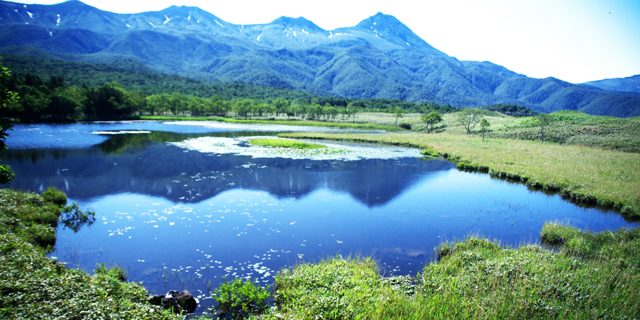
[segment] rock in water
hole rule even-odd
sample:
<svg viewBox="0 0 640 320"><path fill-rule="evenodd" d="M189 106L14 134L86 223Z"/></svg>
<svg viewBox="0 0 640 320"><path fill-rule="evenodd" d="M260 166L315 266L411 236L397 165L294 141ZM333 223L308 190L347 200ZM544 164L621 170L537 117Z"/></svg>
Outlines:
<svg viewBox="0 0 640 320"><path fill-rule="evenodd" d="M177 291L171 290L166 294L162 300L162 306L166 309L172 309L173 313L182 313L182 308L175 297L176 296L178 295Z"/></svg>
<svg viewBox="0 0 640 320"><path fill-rule="evenodd" d="M188 313L193 313L195 310L197 306L198 302L188 291L184 290L178 294L173 297L178 301L178 302L184 311Z"/></svg>

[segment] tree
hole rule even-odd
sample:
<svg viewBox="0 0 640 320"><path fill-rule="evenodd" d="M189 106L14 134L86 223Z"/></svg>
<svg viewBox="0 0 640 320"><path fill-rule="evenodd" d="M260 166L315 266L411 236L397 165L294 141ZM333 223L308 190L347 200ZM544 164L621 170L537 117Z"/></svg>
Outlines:
<svg viewBox="0 0 640 320"><path fill-rule="evenodd" d="M308 119L312 119L312 120L316 119L319 120L322 115L324 115L323 107L321 105L314 103L313 103L307 107L307 115Z"/></svg>
<svg viewBox="0 0 640 320"><path fill-rule="evenodd" d="M9 103L18 99L18 95L14 92L9 90L6 85L10 77L10 71L0 63L0 115L4 116L4 109ZM0 150L6 150L7 148L5 141L8 134L7 131L11 130L12 125L10 121L4 117L0 117ZM15 177L15 176L10 166L6 165L0 164L0 184L5 184L11 182Z"/></svg>
<svg viewBox="0 0 640 320"><path fill-rule="evenodd" d="M328 104L327 103L323 109L324 112L329 121L332 122L334 118L338 115L338 110L334 107Z"/></svg>
<svg viewBox="0 0 640 320"><path fill-rule="evenodd" d="M205 105L205 100L201 98L196 96L197 97L192 97L188 103L188 109L189 109L192 116L200 116L204 113Z"/></svg>
<svg viewBox="0 0 640 320"><path fill-rule="evenodd" d="M490 124L487 120L483 118L480 123L480 125L482 129L482 138L484 142L484 139L486 127L489 127L490 125Z"/></svg>
<svg viewBox="0 0 640 320"><path fill-rule="evenodd" d="M131 115L136 107L128 92L121 88L119 83L115 82L110 83L106 83L102 86L96 89L87 90L85 94L86 98L84 101L84 110L86 117L93 119L110 119L126 117Z"/></svg>
<svg viewBox="0 0 640 320"><path fill-rule="evenodd" d="M540 131L540 141L544 143L544 133L545 127L549 126L552 120L551 116L547 114L542 113L537 116L536 117L536 125L539 127Z"/></svg>
<svg viewBox="0 0 640 320"><path fill-rule="evenodd" d="M428 114L424 114L421 116L421 120L426 123L425 132L427 131L431 132L433 131L433 127L436 123L440 123L443 120L441 115L436 111L432 111Z"/></svg>
<svg viewBox="0 0 640 320"><path fill-rule="evenodd" d="M478 122L480 122L481 116L479 109L470 108L466 108L458 114L457 122L461 124L465 128L468 135Z"/></svg>
<svg viewBox="0 0 640 320"><path fill-rule="evenodd" d="M82 108L82 100L81 95L76 88L68 87L70 88L58 87L50 94L49 104L46 109L45 114L54 119L63 120L75 120L77 119Z"/></svg>
<svg viewBox="0 0 640 320"><path fill-rule="evenodd" d="M420 107L420 112L427 114L435 110L437 106L433 103L429 103Z"/></svg>
<svg viewBox="0 0 640 320"><path fill-rule="evenodd" d="M355 123L357 113L360 112L360 108L357 106L351 103L349 103L346 109L347 119L351 116L352 118L353 123Z"/></svg>
<svg viewBox="0 0 640 320"><path fill-rule="evenodd" d="M398 124L398 119L402 117L403 117L404 110L403 109L399 107L395 107L392 111L396 119L396 127Z"/></svg>
<svg viewBox="0 0 640 320"><path fill-rule="evenodd" d="M275 107L276 111L276 116L280 114L286 114L287 110L287 109L289 106L289 102L285 100L281 97L278 97L273 103L272 105Z"/></svg>
<svg viewBox="0 0 640 320"><path fill-rule="evenodd" d="M240 116L244 117L245 119L249 116L248 115L251 110L253 104L250 100L242 99L238 99L235 103L234 108L233 108L237 115Z"/></svg>

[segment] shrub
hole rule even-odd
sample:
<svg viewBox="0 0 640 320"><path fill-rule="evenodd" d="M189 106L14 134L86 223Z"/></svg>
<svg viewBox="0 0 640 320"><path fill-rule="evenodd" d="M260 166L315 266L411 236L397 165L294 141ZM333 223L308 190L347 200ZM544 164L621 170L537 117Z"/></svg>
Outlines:
<svg viewBox="0 0 640 320"><path fill-rule="evenodd" d="M67 201L67 199L66 195L62 192L52 187L50 187L40 195L47 202L49 202L57 205L61 207L66 205Z"/></svg>
<svg viewBox="0 0 640 320"><path fill-rule="evenodd" d="M119 266L116 264L111 268L106 268L104 263L103 263L95 265L97 268L95 272L96 274L103 275L116 279L123 282L127 280L127 271L123 268Z"/></svg>
<svg viewBox="0 0 640 320"><path fill-rule="evenodd" d="M267 308L266 300L270 297L268 290L259 286L256 281L252 282L248 279L243 283L240 279L236 278L230 282L225 281L213 292L212 297L218 304L217 309L220 313L235 319L243 319L246 317L263 313Z"/></svg>
<svg viewBox="0 0 640 320"><path fill-rule="evenodd" d="M436 157L440 156L438 155L440 154L436 151L430 148L426 148L428 149L423 149L421 152L422 155L426 155Z"/></svg>

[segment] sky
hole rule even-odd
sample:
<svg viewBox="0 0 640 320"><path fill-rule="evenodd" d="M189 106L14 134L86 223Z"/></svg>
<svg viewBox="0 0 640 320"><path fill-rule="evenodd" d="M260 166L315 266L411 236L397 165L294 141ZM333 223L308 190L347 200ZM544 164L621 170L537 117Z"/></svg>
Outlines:
<svg viewBox="0 0 640 320"><path fill-rule="evenodd" d="M443 52L460 60L490 61L527 76L538 78L555 77L569 82L578 83L609 78L625 77L640 74L640 0L424 0L420 1L398 0L374 0L362 1L340 0L304 1L294 0L189 0L185 1L171 0L140 1L134 0L81 0L85 3L103 10L121 13L132 13L161 10L172 5L197 6L228 22L236 24L260 24L270 22L281 16L304 17L326 30L353 26L378 12L393 15L429 44ZM18 1L13 2L32 4L54 4L62 1L43 0Z"/></svg>

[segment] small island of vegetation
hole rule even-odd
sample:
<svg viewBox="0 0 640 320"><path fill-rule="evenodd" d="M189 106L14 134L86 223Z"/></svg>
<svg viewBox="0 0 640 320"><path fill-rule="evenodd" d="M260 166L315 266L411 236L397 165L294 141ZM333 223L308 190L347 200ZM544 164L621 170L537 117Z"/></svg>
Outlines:
<svg viewBox="0 0 640 320"><path fill-rule="evenodd" d="M322 149L326 148L326 146L318 144L304 142L286 139L264 138L257 138L249 140L249 142L254 145L258 146L273 147L289 148L296 149Z"/></svg>

